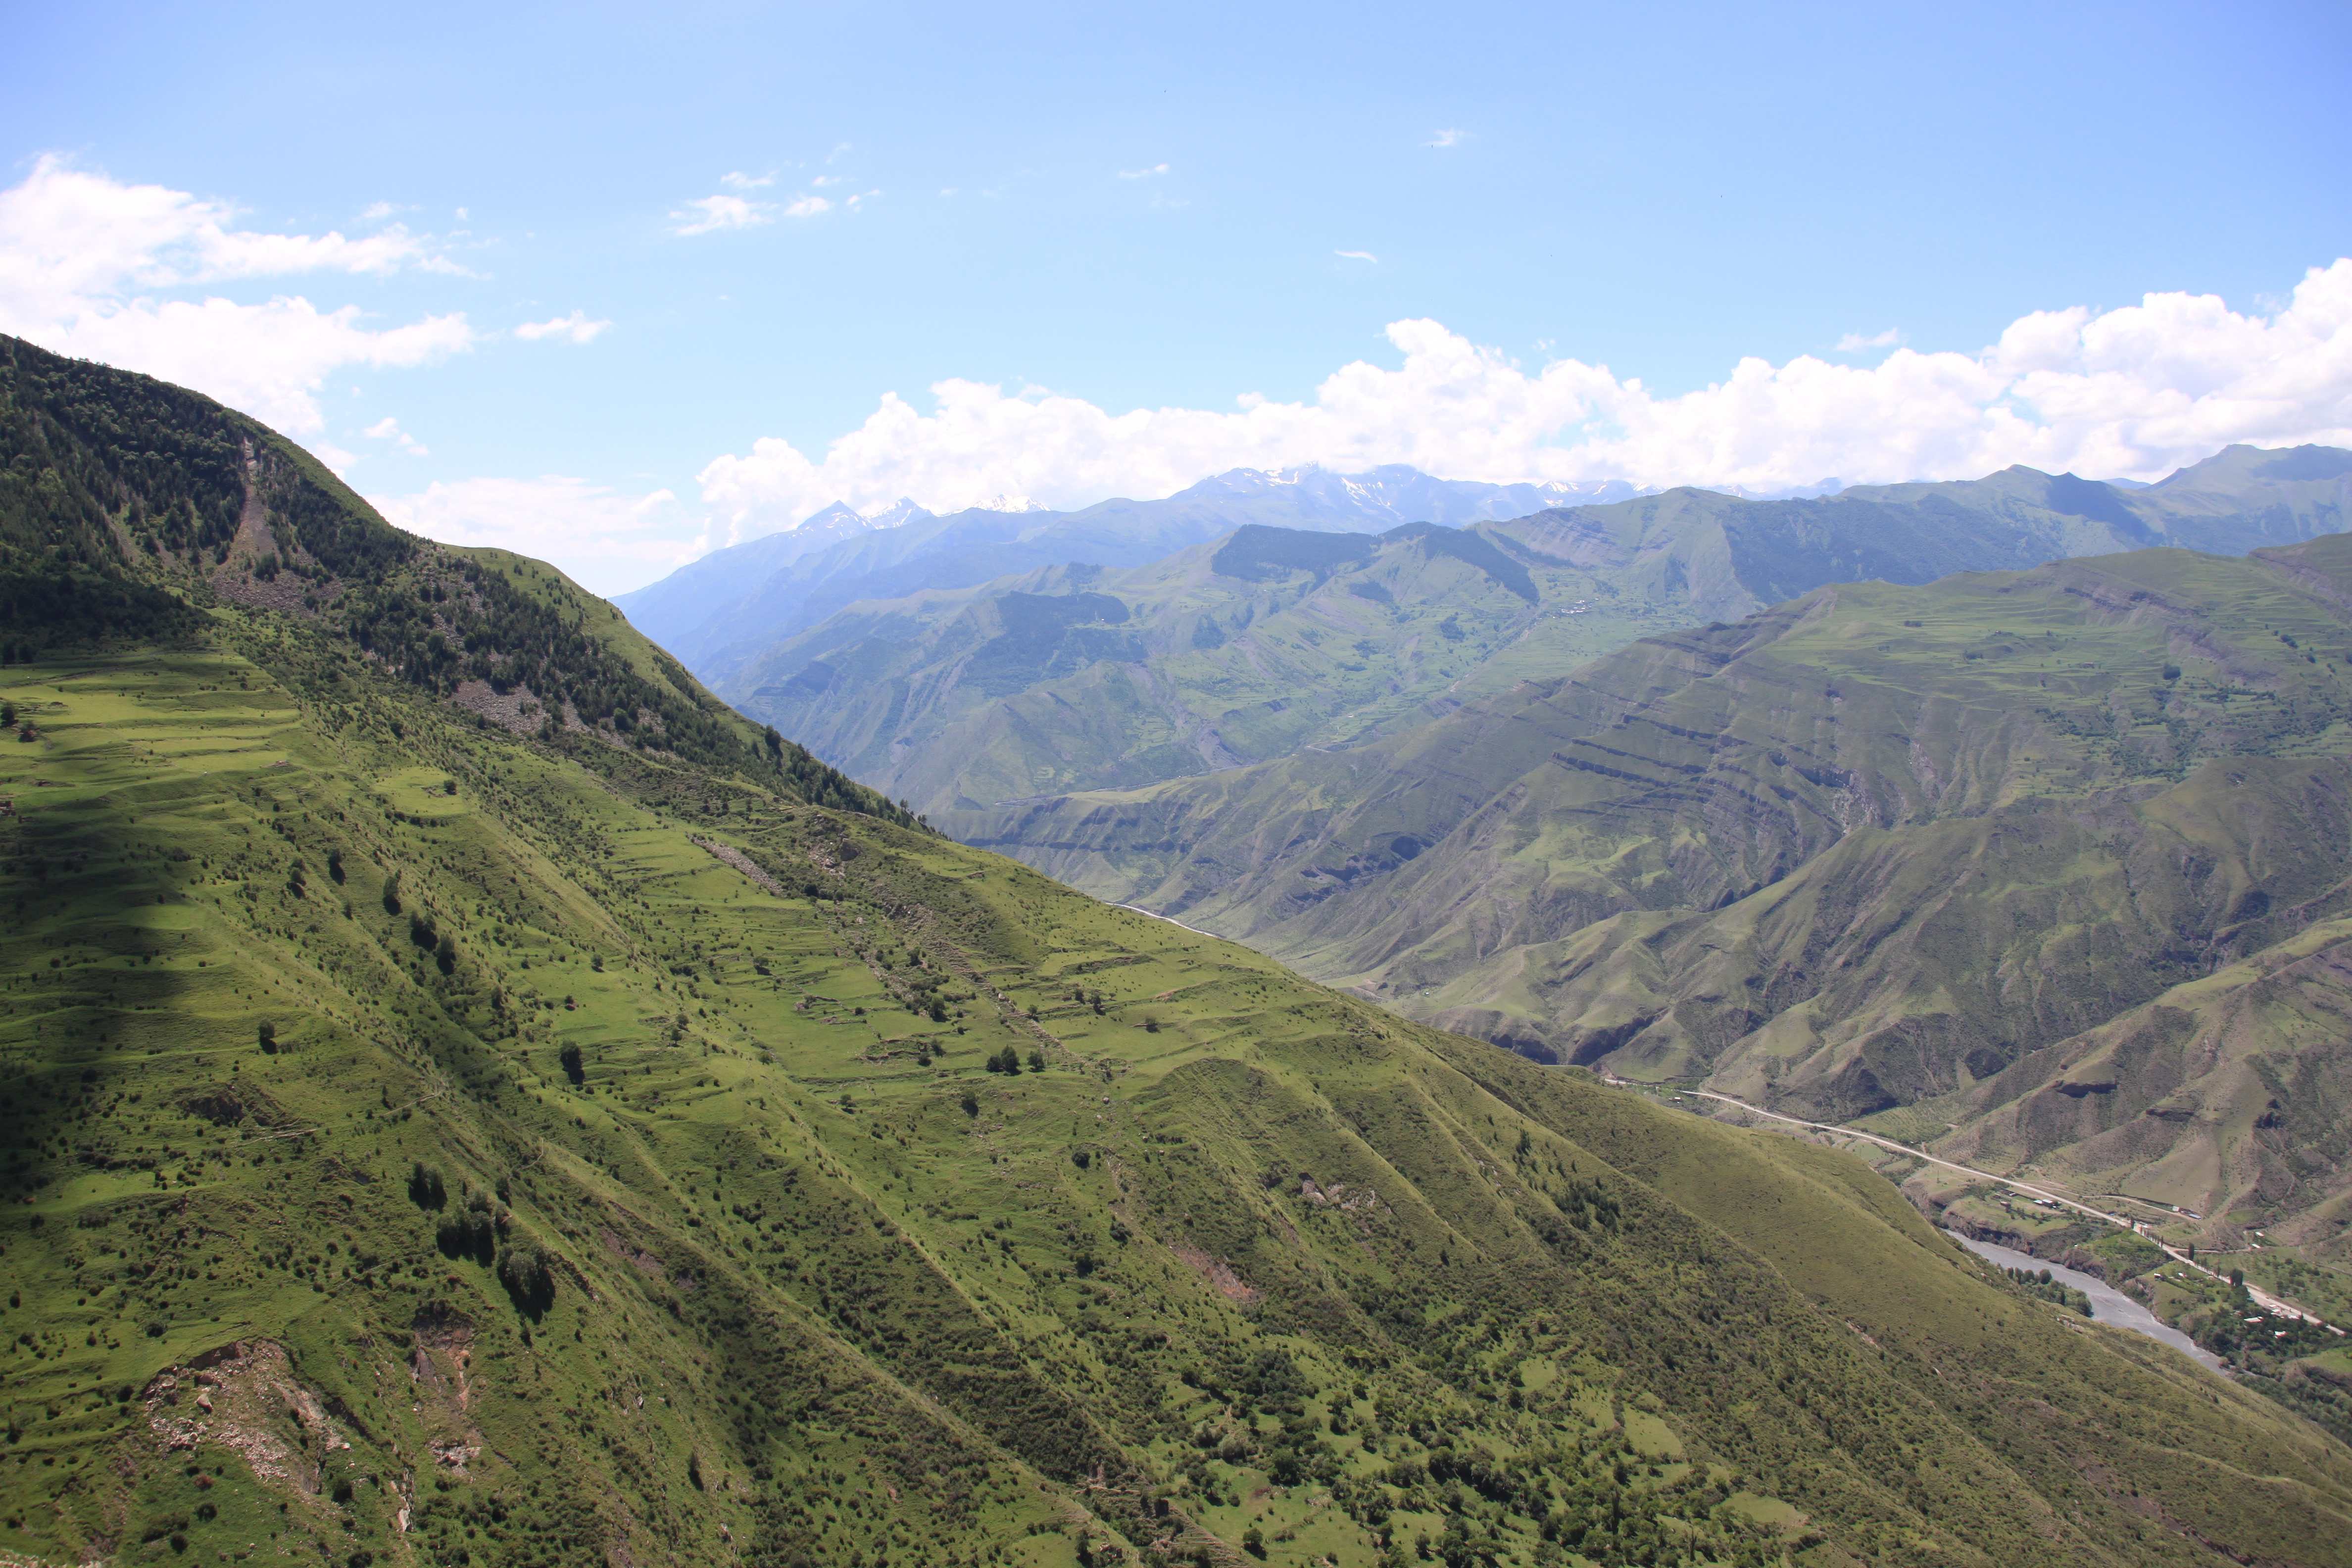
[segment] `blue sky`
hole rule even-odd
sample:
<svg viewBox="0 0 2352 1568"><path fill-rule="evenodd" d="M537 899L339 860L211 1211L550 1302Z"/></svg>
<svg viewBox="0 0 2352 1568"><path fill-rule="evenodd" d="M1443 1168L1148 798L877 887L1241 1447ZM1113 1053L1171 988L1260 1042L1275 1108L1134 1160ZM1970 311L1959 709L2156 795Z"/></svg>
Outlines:
<svg viewBox="0 0 2352 1568"><path fill-rule="evenodd" d="M1622 473L1652 484L1937 477L2011 458L2144 474L2228 440L2328 437L2352 423L2352 394L2329 377L2352 269L2305 278L2352 253L2352 12L2340 5L1692 8L1182 7L1150 14L1031 6L182 7L11 5L12 91L0 100L0 178L19 198L0 220L0 327L191 382L291 427L405 520L453 538L516 542L616 592L724 538L788 524L829 499L957 505L1000 494L1059 504L1155 490L1241 462L1412 460L1466 478ZM95 209L121 264L70 277ZM2121 366L2133 395L2083 405ZM336 330L267 312L298 298ZM942 421L930 388L974 384Z"/></svg>

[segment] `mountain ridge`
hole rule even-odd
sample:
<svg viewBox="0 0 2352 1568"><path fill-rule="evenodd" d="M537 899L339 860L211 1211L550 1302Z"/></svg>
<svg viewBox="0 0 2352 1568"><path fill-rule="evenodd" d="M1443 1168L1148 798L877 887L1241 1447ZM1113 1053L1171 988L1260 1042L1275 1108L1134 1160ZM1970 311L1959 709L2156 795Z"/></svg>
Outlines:
<svg viewBox="0 0 2352 1568"><path fill-rule="evenodd" d="M1286 531L1255 522L1142 566L1050 566L980 584L856 603L712 674L718 691L744 710L800 735L830 761L926 812L968 811L1070 791L1132 787L1269 760L1304 748L1357 745L1663 630L1742 616L1832 582L1874 578L1914 583L1963 570L2017 568L2172 541L2233 552L2299 539L2344 522L2352 457L2310 447L2284 453L2228 452L2140 490L2017 468L1969 482L1848 489L1824 500L1750 501L1693 489L1451 529L1418 521L1371 532ZM1454 578L1412 557L1412 544L1471 570Z"/></svg>

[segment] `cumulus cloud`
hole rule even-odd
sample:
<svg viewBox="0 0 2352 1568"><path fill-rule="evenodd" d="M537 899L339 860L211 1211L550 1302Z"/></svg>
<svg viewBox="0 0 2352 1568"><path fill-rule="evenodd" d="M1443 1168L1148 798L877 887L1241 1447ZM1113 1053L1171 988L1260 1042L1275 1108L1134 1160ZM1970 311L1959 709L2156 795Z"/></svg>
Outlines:
<svg viewBox="0 0 2352 1568"><path fill-rule="evenodd" d="M1447 128L1435 131L1432 140L1424 144L1430 148L1447 149L1460 145L1467 138L1468 132L1455 128Z"/></svg>
<svg viewBox="0 0 2352 1568"><path fill-rule="evenodd" d="M784 216L795 218L803 218L818 216L831 209L833 204L828 198L814 195L806 195L796 199L784 207ZM852 197L853 205L857 198Z"/></svg>
<svg viewBox="0 0 2352 1568"><path fill-rule="evenodd" d="M1902 341L1902 334L1898 330L1890 328L1875 334L1848 333L1842 337L1836 346L1836 353L1852 353L1897 346Z"/></svg>
<svg viewBox="0 0 2352 1568"><path fill-rule="evenodd" d="M121 365L195 387L281 427L307 436L323 428L316 395L327 376L346 366L415 366L471 347L476 337L462 313L431 316L397 327L374 328L355 305L323 310L300 295L280 294L261 303L243 303L202 290L229 283L310 273L381 276L407 268L460 271L426 239L395 224L364 236L280 234L245 229L229 205L157 184L130 184L44 155L20 184L0 191L0 328L56 351Z"/></svg>
<svg viewBox="0 0 2352 1568"><path fill-rule="evenodd" d="M765 175L753 176L739 172L730 172L720 177L719 184L727 188L739 191L755 189L768 186L773 184L775 176L772 173Z"/></svg>
<svg viewBox="0 0 2352 1568"><path fill-rule="evenodd" d="M1159 497L1227 468L1320 464L1345 471L1403 462L1441 476L1503 480L1622 478L1650 486L1700 484L1772 492L1836 475L1853 483L1974 477L2015 463L2106 477L2153 479L2233 442L2352 444L2352 258L2309 271L2285 304L2268 315L2234 311L2218 296L2160 292L2104 313L2080 308L2028 314L1976 353L1895 350L1874 366L1840 365L1807 354L1780 364L1743 358L1721 382L1667 396L1601 365L1559 358L1531 371L1428 320L1396 321L1386 330L1399 364L1349 363L1328 375L1307 402L1242 396L1233 410L1157 408L1114 414L1080 399L956 379L934 384L928 413L894 393L815 459L774 437L711 461L699 475L703 496L742 535L791 525L836 499L865 509L907 495L940 512L1013 493L1061 508L1118 495Z"/></svg>
<svg viewBox="0 0 2352 1568"><path fill-rule="evenodd" d="M634 587L704 552L709 542L690 535L674 493L665 489L635 496L579 478L551 475L533 479L480 478L433 484L406 495L371 494L366 498L391 521L410 531L447 543L503 548L538 558L558 560L592 592L609 595Z"/></svg>
<svg viewBox="0 0 2352 1568"><path fill-rule="evenodd" d="M1169 174L1170 165L1164 162L1157 164L1138 169L1118 171L1118 177L1122 180L1139 180L1152 178Z"/></svg>
<svg viewBox="0 0 2352 1568"><path fill-rule="evenodd" d="M553 338L582 345L590 342L612 325L610 320L590 320L583 311L576 309L567 315L541 322L528 322L518 325L513 330L515 336L525 341L535 341Z"/></svg>

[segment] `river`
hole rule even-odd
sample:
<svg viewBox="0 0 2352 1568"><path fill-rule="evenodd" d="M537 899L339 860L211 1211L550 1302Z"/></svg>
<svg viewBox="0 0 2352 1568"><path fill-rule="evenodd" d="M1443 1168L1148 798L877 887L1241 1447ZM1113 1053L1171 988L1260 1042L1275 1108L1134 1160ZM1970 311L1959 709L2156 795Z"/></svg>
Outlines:
<svg viewBox="0 0 2352 1568"><path fill-rule="evenodd" d="M2174 1347L2212 1370L2226 1373L2226 1365L2217 1357L2195 1344L2185 1333L2162 1322L2147 1307L2091 1275L2049 1263L2016 1250L1948 1232L1971 1251L2002 1268L2048 1271L2053 1279L2084 1293L2092 1303L2094 1321L2126 1328Z"/></svg>

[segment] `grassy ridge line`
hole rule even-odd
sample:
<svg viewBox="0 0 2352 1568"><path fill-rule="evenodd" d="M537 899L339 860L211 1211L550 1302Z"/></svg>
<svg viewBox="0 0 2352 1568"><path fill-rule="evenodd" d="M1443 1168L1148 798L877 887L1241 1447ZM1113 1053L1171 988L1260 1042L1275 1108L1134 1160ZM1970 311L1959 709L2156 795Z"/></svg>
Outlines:
<svg viewBox="0 0 2352 1568"><path fill-rule="evenodd" d="M11 1550L132 1538L159 1521L198 1542L281 1539L527 1562L621 1543L683 1561L727 1554L717 1526L775 1562L890 1545L937 1560L1070 1561L1076 1530L1213 1545L1258 1528L1276 1558L1377 1561L1380 1533L1540 1541L1529 1485L1564 1519L1624 1521L1623 1560L1669 1516L1776 1556L1775 1493L1830 1540L1902 1561L1923 1527L1965 1561L2032 1561L2041 1550L1967 1500L2020 1474L1958 1415L1910 1407L1777 1272L1577 1142L1614 1097L1492 1079L1507 1100L1427 1054L1436 1038L1289 978L1265 960L1140 916L1102 910L999 860L586 742L580 760L515 744L347 667L312 634L260 621L237 653L45 667L43 740L10 748L12 885L24 907L2 1043L34 1071L7 1112L67 1140L26 1137L4 1258L40 1352L16 1351L6 1396L25 1428L5 1479ZM493 1268L434 1250L433 1229L504 1183L508 1249L551 1255L552 1300L520 1316ZM204 1356L224 1342L255 1348L213 1367L215 1404L247 1448L275 1442L299 1477L284 1491L209 1437L180 1452L214 1483L201 1489L155 1446ZM2228 1426L2230 1447L2317 1496L2352 1484L2292 1428ZM952 942L1071 1062L1006 1079L979 1061L1036 1037L971 988L935 941ZM2066 1552L2163 1562L2186 1549L2102 1503ZM275 1344L348 1451L260 1412ZM1429 1464L1475 1450L1508 1502L1453 1501ZM1920 1487L1898 1456L1922 1444L1977 1480ZM420 1211L403 1189L416 1161L443 1173L446 1206ZM2235 1533L2226 1498L2189 1486L2189 1517ZM412 932L416 912L457 948L448 975ZM244 1110L222 1126L181 1109L227 1089ZM737 846L786 897L716 858L697 839ZM907 1011L899 993L950 995L950 1022ZM462 1369L469 1398L387 1399L389 1389L452 1388ZM244 1142L266 1121L325 1135ZM1325 1198L1265 1181L1305 1170ZM813 1498L860 1498L827 1521Z"/></svg>
<svg viewBox="0 0 2352 1568"><path fill-rule="evenodd" d="M548 567L503 552L447 547L396 531L307 452L245 416L154 379L51 354L20 340L0 336L0 603L17 649L63 647L98 637L186 638L198 627L189 608L232 603L318 620L415 685L524 728L552 722L722 772L784 784L802 798L907 821L907 813L775 734L748 723L626 625L617 612Z"/></svg>

